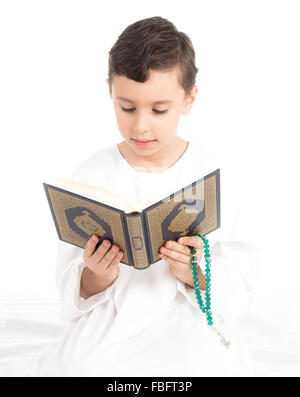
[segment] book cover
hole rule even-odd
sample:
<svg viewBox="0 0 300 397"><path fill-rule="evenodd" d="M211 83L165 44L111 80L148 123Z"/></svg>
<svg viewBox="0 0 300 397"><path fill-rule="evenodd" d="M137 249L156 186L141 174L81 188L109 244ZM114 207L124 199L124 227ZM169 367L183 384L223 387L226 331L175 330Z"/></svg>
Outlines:
<svg viewBox="0 0 300 397"><path fill-rule="evenodd" d="M86 191L94 190L103 193L98 196L81 194L47 183L43 184L59 239L84 249L89 238L94 234L100 236L96 248L106 239L119 246L124 253L121 262L137 269L143 269L160 260L159 253L160 248L168 240L176 241L179 237L198 234L207 234L220 227L220 168L214 171L144 209L136 211L124 201L118 201L114 196L105 195L102 190L95 187L89 187ZM97 200L90 198L96 196ZM101 202L101 197L106 199Z"/></svg>

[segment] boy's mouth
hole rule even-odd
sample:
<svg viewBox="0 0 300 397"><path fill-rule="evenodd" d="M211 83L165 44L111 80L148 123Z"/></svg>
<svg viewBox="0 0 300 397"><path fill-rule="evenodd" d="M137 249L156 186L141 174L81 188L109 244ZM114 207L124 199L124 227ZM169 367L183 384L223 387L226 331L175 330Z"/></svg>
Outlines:
<svg viewBox="0 0 300 397"><path fill-rule="evenodd" d="M157 141L155 140L143 140L143 141L132 138L133 141L137 146L142 147L148 147L152 145Z"/></svg>

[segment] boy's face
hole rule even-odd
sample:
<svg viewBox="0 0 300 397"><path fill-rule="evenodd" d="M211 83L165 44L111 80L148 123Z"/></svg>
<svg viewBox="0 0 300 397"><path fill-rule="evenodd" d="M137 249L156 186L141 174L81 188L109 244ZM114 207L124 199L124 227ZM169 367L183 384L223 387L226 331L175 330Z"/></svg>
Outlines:
<svg viewBox="0 0 300 397"><path fill-rule="evenodd" d="M173 69L170 71L151 71L149 79L143 83L137 82L124 76L114 76L112 84L112 89L111 96L114 105L118 126L121 134L125 141L135 153L141 156L149 156L160 151L174 141L176 137L178 120L181 114L185 115L188 114L195 99L198 87L194 86L189 96L185 97L184 89L179 84L177 78L178 69ZM158 101L166 101L168 102L155 103ZM137 141L152 141L141 143Z"/></svg>

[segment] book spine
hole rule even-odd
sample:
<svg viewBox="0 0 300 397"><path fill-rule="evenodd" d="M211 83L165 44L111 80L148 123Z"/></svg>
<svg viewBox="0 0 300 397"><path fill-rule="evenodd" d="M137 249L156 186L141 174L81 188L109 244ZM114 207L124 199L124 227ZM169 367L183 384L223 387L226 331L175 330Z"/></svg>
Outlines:
<svg viewBox="0 0 300 397"><path fill-rule="evenodd" d="M142 219L143 231L145 242L145 246L147 254L149 265L153 264L155 261L152 252L152 244L151 240L150 231L149 229L145 211L143 211L142 214Z"/></svg>
<svg viewBox="0 0 300 397"><path fill-rule="evenodd" d="M130 242L129 233L128 227L126 219L126 213L123 212L121 218L123 229L123 233L125 242L127 257L127 262L122 260L122 262L130 266L133 266L133 259L131 246ZM121 258L124 259L124 258L125 257Z"/></svg>
<svg viewBox="0 0 300 397"><path fill-rule="evenodd" d="M128 237L130 249L132 256L132 265L137 269L144 269L150 266L150 263L148 257L144 224L143 213L133 213L131 214L124 214L124 218L128 232Z"/></svg>

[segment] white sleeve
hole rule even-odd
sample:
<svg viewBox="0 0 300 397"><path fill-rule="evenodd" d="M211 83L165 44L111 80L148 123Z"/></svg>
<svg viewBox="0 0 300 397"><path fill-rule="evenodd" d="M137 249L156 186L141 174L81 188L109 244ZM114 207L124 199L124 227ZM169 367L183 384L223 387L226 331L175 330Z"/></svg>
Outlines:
<svg viewBox="0 0 300 397"><path fill-rule="evenodd" d="M257 266L254 266L257 262L256 252L255 248L240 241L217 241L210 247L211 263L211 306L212 316L219 320L233 321L240 315L244 314L248 309L253 297L253 284L257 278ZM177 279L177 284L178 288L192 305L201 311L197 300L194 289ZM205 259L203 255L199 265L205 275ZM205 305L205 291L201 291L202 299Z"/></svg>
<svg viewBox="0 0 300 397"><path fill-rule="evenodd" d="M115 286L115 281L105 290L89 297L86 299L80 296L80 285L82 272L86 265L83 260L83 249L60 240L58 242L57 257L56 280L56 285L58 289L61 305L61 317L62 321L67 321L72 320L90 311L96 306L104 303L110 299L112 291Z"/></svg>

